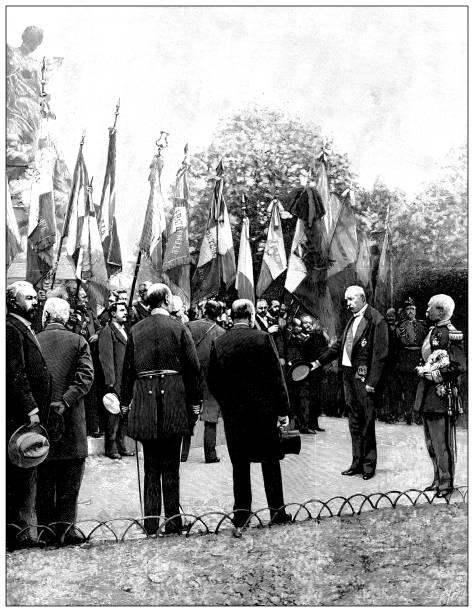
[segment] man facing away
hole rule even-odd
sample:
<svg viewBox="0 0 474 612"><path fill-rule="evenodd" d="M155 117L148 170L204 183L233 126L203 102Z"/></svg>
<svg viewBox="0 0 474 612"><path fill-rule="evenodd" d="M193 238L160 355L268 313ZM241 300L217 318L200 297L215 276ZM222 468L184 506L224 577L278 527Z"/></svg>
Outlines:
<svg viewBox="0 0 474 612"><path fill-rule="evenodd" d="M58 522L54 528L61 543L71 544L84 541L82 537L68 527L76 521L77 513L77 501L85 467L85 461L88 453L84 399L92 384L94 376L93 364L89 346L85 338L66 329L70 314L69 303L59 298L49 298L45 303L43 315L44 329L38 336L45 360L52 377L52 393L50 411L58 413L64 420L64 431L58 440L50 434L50 451L45 461L38 466L38 484L36 506L38 525L47 525Z"/></svg>
<svg viewBox="0 0 474 612"><path fill-rule="evenodd" d="M276 349L270 335L260 330L253 329L255 322L255 308L250 300L238 299L232 305L233 328L214 340L211 351L208 375L208 385L211 392L216 398L222 410L228 450L233 468L234 514L233 522L235 526L234 535L240 538L242 529L250 517L252 500L250 466L251 462L261 463L265 490L272 522L283 523L291 520L291 516L284 512L283 488L279 461L281 457L278 426L286 426L288 422L289 400L282 370Z"/></svg>
<svg viewBox="0 0 474 612"><path fill-rule="evenodd" d="M133 303L131 315L130 320L130 326L132 326L138 322L149 316L150 312L149 308L147 305L147 294L148 290L151 285L151 281L145 281L139 285L138 292L139 296L137 300Z"/></svg>
<svg viewBox="0 0 474 612"><path fill-rule="evenodd" d="M343 471L343 475L351 476L363 473L363 479L368 480L375 475L377 456L375 430L375 414L384 364L388 354L388 327L385 319L377 310L367 304L363 287L351 286L346 289L345 299L352 316L340 338L315 361L314 367L319 367L337 359L342 368L344 396L349 418L349 426L352 442L352 462L349 468Z"/></svg>
<svg viewBox="0 0 474 612"><path fill-rule="evenodd" d="M179 505L179 480L180 452L183 435L192 434L193 427L199 413L202 397L200 381L200 366L192 337L187 327L170 317L172 298L171 290L165 284L157 283L148 288L147 302L150 309L150 315L132 327L128 338L121 384L121 404L128 407L133 399L128 418L128 436L142 442L144 457L144 509L146 517L144 526L149 534L158 531L162 491L165 515L168 520L165 529L165 533L179 533L182 529Z"/></svg>
<svg viewBox="0 0 474 612"><path fill-rule="evenodd" d="M424 365L416 368L419 380L415 404L415 413L421 412L427 449L433 464L434 472L433 483L425 490L435 490L438 497L449 497L454 486L455 458L454 446L455 420L459 410L460 395L459 386L459 378L466 370L466 362L463 344L463 334L453 326L450 320L456 305L450 296L440 294L432 297L429 301L426 316L433 324L423 342L421 351ZM435 350L447 353L443 358L434 359Z"/></svg>
<svg viewBox="0 0 474 612"><path fill-rule="evenodd" d="M99 334L98 346L99 358L103 375L103 383L102 396L108 393L114 393L119 397L121 387L122 373L126 346L128 337L125 326L128 316L127 304L123 301L118 301L110 304L108 308L109 322ZM126 448L125 439L126 432L125 417L124 413L114 414L107 412L105 427L105 455L112 459L120 459L124 456L133 456L134 452L128 452Z"/></svg>
<svg viewBox="0 0 474 612"><path fill-rule="evenodd" d="M215 300L208 300L204 307L204 318L197 320L188 322L187 325L191 332L196 348L202 372L203 390L203 407L201 418L204 422L204 454L206 463L215 463L220 461L216 453L216 436L217 424L220 412L219 405L216 399L209 390L206 381L209 367L210 353L213 340L226 333L217 323L217 320L222 311L220 304Z"/></svg>
<svg viewBox="0 0 474 612"><path fill-rule="evenodd" d="M19 281L7 286L6 347L6 436L7 442L16 429L25 424L36 425L45 417L49 405L51 389L51 378L39 343L31 327L38 304L36 291L29 282ZM15 525L21 529L33 524L36 493L37 468L24 468L15 466L7 458L6 467L6 523ZM27 530L17 539L18 529L14 527L7 527L7 546L12 549L33 544L32 534Z"/></svg>

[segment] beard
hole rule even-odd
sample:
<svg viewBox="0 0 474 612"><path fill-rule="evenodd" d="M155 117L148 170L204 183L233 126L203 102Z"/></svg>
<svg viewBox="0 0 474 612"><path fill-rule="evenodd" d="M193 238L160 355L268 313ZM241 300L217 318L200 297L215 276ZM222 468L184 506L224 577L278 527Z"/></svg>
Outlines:
<svg viewBox="0 0 474 612"><path fill-rule="evenodd" d="M33 321L37 312L38 308L39 307L33 307L28 310L25 309L17 306L16 306L12 308L11 307L11 312L16 314L31 322Z"/></svg>

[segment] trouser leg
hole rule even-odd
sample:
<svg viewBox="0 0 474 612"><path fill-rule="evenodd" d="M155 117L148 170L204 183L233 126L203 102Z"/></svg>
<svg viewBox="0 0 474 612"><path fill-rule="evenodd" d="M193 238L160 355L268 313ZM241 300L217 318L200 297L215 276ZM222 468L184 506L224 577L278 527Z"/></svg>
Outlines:
<svg viewBox="0 0 474 612"><path fill-rule="evenodd" d="M127 419L122 416L123 415L119 415L119 421L116 438L117 449L120 454L123 454L127 452L126 444L125 439L127 431Z"/></svg>
<svg viewBox="0 0 474 612"><path fill-rule="evenodd" d="M80 489L85 469L85 458L78 458L67 460L58 460L56 467L56 509L58 520L65 524L60 526L61 531L60 535L72 536L76 533L74 529L69 527L75 523L77 519L77 506Z"/></svg>
<svg viewBox="0 0 474 612"><path fill-rule="evenodd" d="M31 528L19 535L19 530L36 523L35 508L37 476L37 468L20 468L12 464L7 456L6 463L6 522L18 526L7 528L7 543L13 547L22 539L35 537L35 531Z"/></svg>
<svg viewBox="0 0 474 612"><path fill-rule="evenodd" d="M159 526L159 516L161 513L161 456L159 444L162 442L158 440L147 440L142 442L144 458L144 508L145 516L152 516L157 518L146 518L144 522L147 533L156 533Z"/></svg>
<svg viewBox="0 0 474 612"><path fill-rule="evenodd" d="M362 442L362 431L363 425L361 412L355 389L355 381L352 369L344 370L343 374L344 394L345 400L352 446L352 461L350 469L362 469L362 457L363 453Z"/></svg>
<svg viewBox="0 0 474 612"><path fill-rule="evenodd" d="M205 421L204 424L204 453L206 461L211 461L217 458L216 449L216 437L217 423Z"/></svg>
<svg viewBox="0 0 474 612"><path fill-rule="evenodd" d="M432 459L435 471L435 481L440 491L452 488L454 481L454 469L453 434L449 416L442 414L424 415L423 419L425 426L425 437L429 454Z"/></svg>
<svg viewBox="0 0 474 612"><path fill-rule="evenodd" d="M434 449L430 428L430 422L431 420L429 415L423 413L423 423L425 439L426 447L433 466L433 485L439 488L439 476L438 467L436 459L436 455Z"/></svg>
<svg viewBox="0 0 474 612"><path fill-rule="evenodd" d="M38 525L47 526L59 520L56 511L56 460L42 462L37 468L37 485L36 508L37 519ZM45 538L54 535L50 532L45 530ZM55 531L55 527L51 528Z"/></svg>
<svg viewBox="0 0 474 612"><path fill-rule="evenodd" d="M233 460L231 456L233 471L234 510L235 512L233 522L236 527L243 527L251 512L252 495L251 490L251 485L250 462L243 459L239 459Z"/></svg>
<svg viewBox="0 0 474 612"><path fill-rule="evenodd" d="M182 435L175 435L162 439L163 447L162 472L163 501L166 519L180 513L179 500L180 474L179 475L180 461L180 454ZM177 531L182 527L182 521L181 517L177 517L165 526L166 533Z"/></svg>
<svg viewBox="0 0 474 612"><path fill-rule="evenodd" d="M117 441L117 433L119 428L120 422L120 414L113 414L108 412L106 418L107 420L105 430L105 455L118 454Z"/></svg>
<svg viewBox="0 0 474 612"><path fill-rule="evenodd" d="M319 417L321 414L321 376L311 376L310 381L309 411L308 420L308 425L310 429L319 429Z"/></svg>
<svg viewBox="0 0 474 612"><path fill-rule="evenodd" d="M270 509L272 518L283 505L284 505L282 480L280 464L279 460L274 460L270 461L263 461L261 464L265 491L268 505ZM284 513L284 508L280 513Z"/></svg>
<svg viewBox="0 0 474 612"><path fill-rule="evenodd" d="M189 435L183 435L182 438L181 455L180 459L182 462L186 462L188 458L191 445L191 436Z"/></svg>

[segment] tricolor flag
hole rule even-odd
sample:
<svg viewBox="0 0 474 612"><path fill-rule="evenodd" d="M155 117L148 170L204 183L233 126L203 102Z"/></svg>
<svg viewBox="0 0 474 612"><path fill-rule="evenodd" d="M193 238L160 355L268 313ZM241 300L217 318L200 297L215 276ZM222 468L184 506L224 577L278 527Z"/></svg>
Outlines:
<svg viewBox="0 0 474 612"><path fill-rule="evenodd" d="M356 219L349 203L342 204L335 194L331 194L331 199L338 202L334 207L340 210L339 217L337 220L330 245L329 254L331 265L328 271L328 277L331 277L341 272L349 266L357 261L358 246L357 237Z"/></svg>
<svg viewBox="0 0 474 612"><path fill-rule="evenodd" d="M372 292L371 283L371 261L369 245L366 233L362 230L358 230L358 243L359 245L356 266L357 283L364 288L368 297L368 299Z"/></svg>
<svg viewBox="0 0 474 612"><path fill-rule="evenodd" d="M223 195L223 166L221 161L216 169L217 174L213 191L206 230L202 241L198 263L193 279L193 297L197 299L219 295L222 281L228 289L236 279L235 257L229 216Z"/></svg>
<svg viewBox="0 0 474 612"><path fill-rule="evenodd" d="M242 227L240 241L240 245L235 286L238 293L238 297L248 299L254 303L255 301L255 296L253 270L252 256L250 244L250 227L248 217L244 215L242 222Z"/></svg>
<svg viewBox="0 0 474 612"><path fill-rule="evenodd" d="M67 256L74 265L75 269L82 233L82 229L86 212L86 203L87 195L86 188L89 184L88 174L84 159L82 149L83 143L82 141L79 151L74 171L70 195L64 224L63 235Z"/></svg>
<svg viewBox="0 0 474 612"><path fill-rule="evenodd" d="M287 261L284 243L283 234L280 211L281 203L274 201L272 209L266 243L262 261L262 265L256 289L256 293L259 298L262 295L274 280L287 269Z"/></svg>
<svg viewBox="0 0 474 612"><path fill-rule="evenodd" d="M98 218L100 232L107 269L108 275L110 276L121 271L122 265L121 251L117 228L117 224L115 214L116 192L115 188L116 168L116 139L117 129L114 127L109 129L109 141L106 170L103 185Z"/></svg>
<svg viewBox="0 0 474 612"><path fill-rule="evenodd" d="M389 238L389 229L387 224L380 258L374 295L374 306L380 313L385 314L386 310L393 305L392 273L391 264Z"/></svg>
<svg viewBox="0 0 474 612"><path fill-rule="evenodd" d="M53 267L54 261L54 248L56 241L56 221L53 188L53 177L56 155L50 144L48 136L41 135L38 142L38 146L34 160L34 167L31 177L31 187L28 230L26 280L34 285L45 278Z"/></svg>
<svg viewBox="0 0 474 612"><path fill-rule="evenodd" d="M7 178L6 180L7 196L6 209L6 267L8 268L12 262L21 250L21 239L11 199L10 190Z"/></svg>
<svg viewBox="0 0 474 612"><path fill-rule="evenodd" d="M161 277L163 260L162 255L164 234L166 230L166 221L164 207L164 201L161 190L161 174L163 166L163 159L161 155L157 153L154 157L150 166L149 183L150 181L150 190L143 228L139 244L139 249L149 260L151 270L154 274L154 278L146 278L156 283Z"/></svg>
<svg viewBox="0 0 474 612"><path fill-rule="evenodd" d="M179 295L188 309L190 302L191 295L190 284L190 260L188 228L189 192L187 177L188 167L186 159L187 153L187 144L185 150L185 159L177 174L173 198L174 206L173 214L169 229L163 263L163 281L169 285L174 295Z"/></svg>

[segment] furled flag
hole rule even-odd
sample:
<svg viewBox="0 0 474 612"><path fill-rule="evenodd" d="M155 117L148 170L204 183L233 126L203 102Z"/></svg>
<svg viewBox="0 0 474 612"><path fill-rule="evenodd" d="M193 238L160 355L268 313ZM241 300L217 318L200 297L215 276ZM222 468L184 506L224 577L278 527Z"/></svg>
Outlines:
<svg viewBox="0 0 474 612"><path fill-rule="evenodd" d="M161 277L163 260L163 244L164 234L166 230L166 221L164 207L164 201L161 190L161 174L163 166L163 158L159 152L153 158L150 168L149 180L150 184L150 190L143 228L139 244L139 249L149 260L151 271L155 277L145 279L155 282Z"/></svg>
<svg viewBox="0 0 474 612"><path fill-rule="evenodd" d="M325 211L324 222L329 242L330 242L338 220L341 207L341 201L331 193L325 164L322 160L317 166L315 172L315 185Z"/></svg>
<svg viewBox="0 0 474 612"><path fill-rule="evenodd" d="M74 255L74 259L76 266L76 278L88 284L89 288L89 298L90 304L105 304L107 299L108 291L107 285L108 281L108 275L94 207L92 200L92 188L89 184L85 190L85 207L81 233L79 237L79 248Z"/></svg>
<svg viewBox="0 0 474 612"><path fill-rule="evenodd" d="M328 271L328 277L331 277L341 272L349 266L357 261L358 246L357 239L356 219L349 203L341 204L335 194L331 194L331 199L339 201L338 205L340 212L338 217L330 244L329 257L331 261L331 265Z"/></svg>
<svg viewBox="0 0 474 612"><path fill-rule="evenodd" d="M249 300L255 303L255 295L252 258L250 243L250 227L248 217L244 216L242 220L242 226L236 278L235 285L239 298Z"/></svg>
<svg viewBox="0 0 474 612"><path fill-rule="evenodd" d="M64 223L63 234L61 242L65 241L65 246L67 255L75 270L79 250L86 209L86 201L87 195L86 188L89 184L88 174L82 151L83 143L82 139L74 171L70 195Z"/></svg>
<svg viewBox="0 0 474 612"><path fill-rule="evenodd" d="M121 251L117 228L117 223L115 214L116 194L115 186L116 170L116 139L117 131L115 127L109 129L109 141L106 170L103 185L98 217L99 227L108 274L110 276L121 271L122 265Z"/></svg>
<svg viewBox="0 0 474 612"><path fill-rule="evenodd" d="M21 239L11 199L10 190L7 179L6 180L7 195L6 210L6 267L8 268L12 262L21 250Z"/></svg>
<svg viewBox="0 0 474 612"><path fill-rule="evenodd" d="M383 314L385 314L386 310L393 305L392 273L391 264L389 240L389 228L387 224L379 264L374 295L374 305L376 309Z"/></svg>
<svg viewBox="0 0 474 612"><path fill-rule="evenodd" d="M362 230L358 229L358 242L359 246L358 251L358 255L356 265L356 272L358 284L363 287L366 292L368 299L372 292L371 283L371 261L369 245L366 233Z"/></svg>
<svg viewBox="0 0 474 612"><path fill-rule="evenodd" d="M270 221L265 248L263 256L262 265L256 289L257 296L260 297L275 279L287 269L287 261L284 243L282 225L281 220L280 207L283 208L279 202L275 200L272 205L272 209Z"/></svg>
<svg viewBox="0 0 474 612"><path fill-rule="evenodd" d="M26 280L34 285L46 277L54 266L54 248L56 241L56 222L53 189L53 176L56 157L54 150L51 145L49 138L45 133L41 133L34 159L34 168L29 172L31 185L28 229L27 250Z"/></svg>
<svg viewBox="0 0 474 612"><path fill-rule="evenodd" d="M202 242L196 271L193 277L193 298L198 299L217 295L220 291L222 281L228 289L235 280L236 274L235 257L229 216L223 195L223 166L221 161L216 169L217 174L213 191L206 229Z"/></svg>
<svg viewBox="0 0 474 612"><path fill-rule="evenodd" d="M169 285L174 295L179 295L188 309L190 302L191 295L190 284L190 260L188 226L189 192L187 178L188 167L187 162L187 144L185 150L185 158L181 167L178 171L176 181L173 198L174 206L173 214L169 228L163 263L163 281Z"/></svg>

